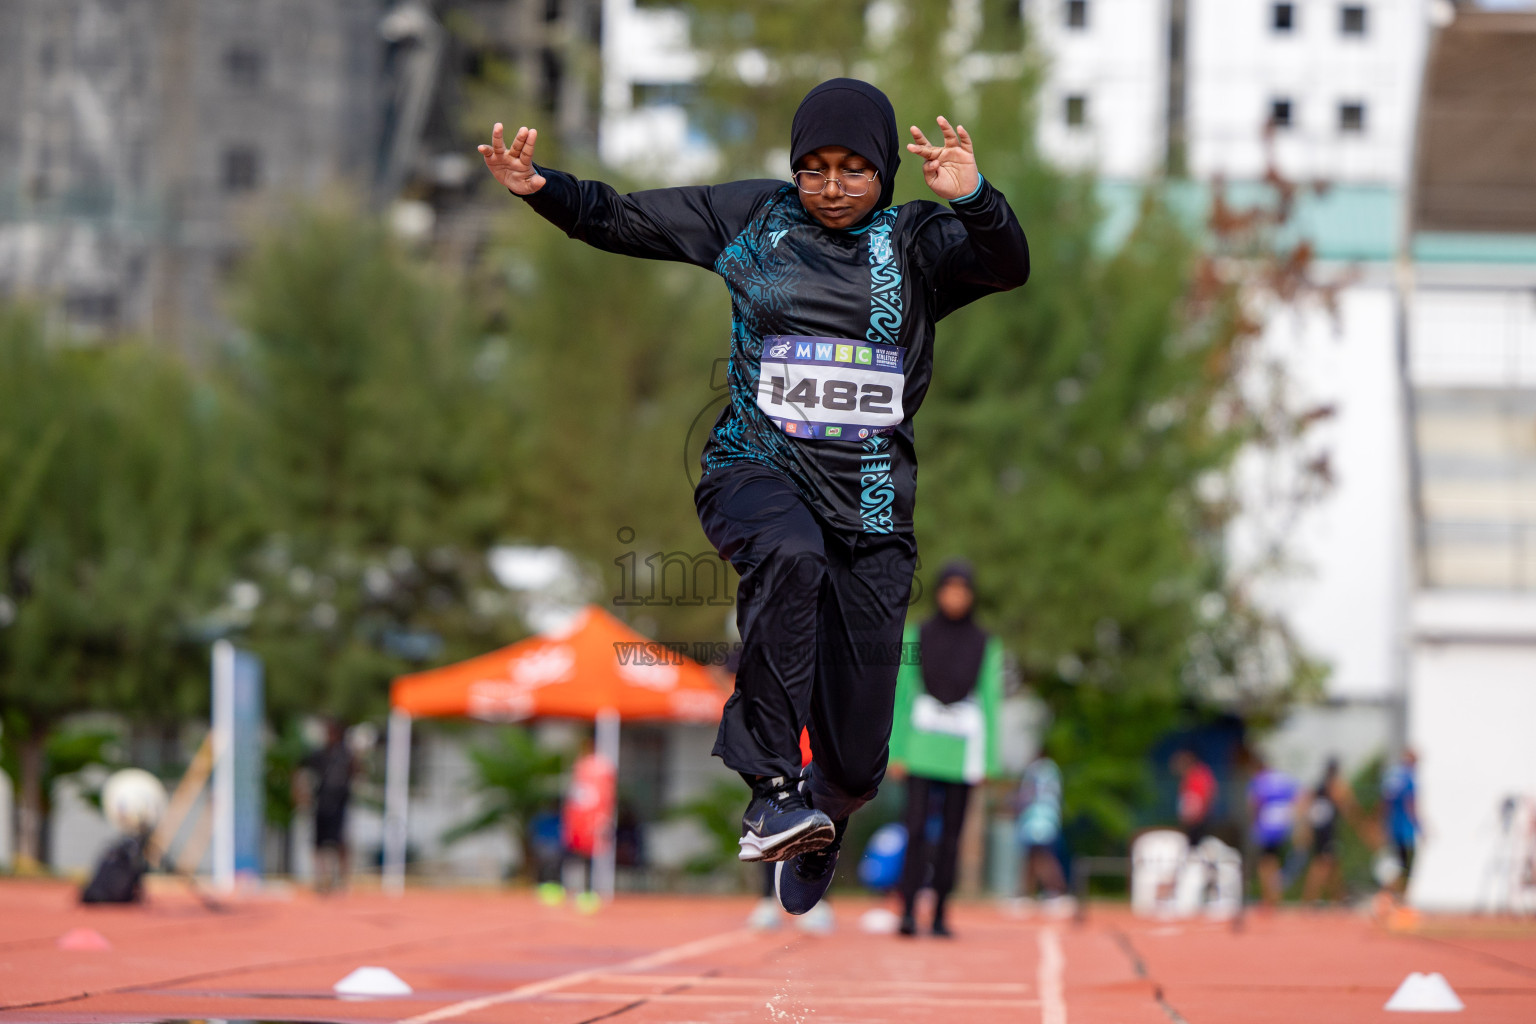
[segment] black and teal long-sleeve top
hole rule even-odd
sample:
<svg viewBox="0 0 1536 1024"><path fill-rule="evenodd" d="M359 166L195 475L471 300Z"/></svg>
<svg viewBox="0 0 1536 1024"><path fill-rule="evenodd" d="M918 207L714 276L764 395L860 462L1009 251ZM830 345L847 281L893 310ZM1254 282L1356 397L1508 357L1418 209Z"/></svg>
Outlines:
<svg viewBox="0 0 1536 1024"><path fill-rule="evenodd" d="M911 533L917 467L912 422L931 381L935 325L941 318L984 295L1020 286L1030 274L1026 236L1002 193L983 180L974 193L949 205L920 200L880 210L857 229L827 229L805 212L793 183L760 180L619 194L606 184L539 167L547 184L525 199L534 210L576 239L618 254L691 263L719 273L731 293L733 313L728 373L729 395L702 453L704 473L738 463L764 464L790 479L824 523L842 533Z"/></svg>

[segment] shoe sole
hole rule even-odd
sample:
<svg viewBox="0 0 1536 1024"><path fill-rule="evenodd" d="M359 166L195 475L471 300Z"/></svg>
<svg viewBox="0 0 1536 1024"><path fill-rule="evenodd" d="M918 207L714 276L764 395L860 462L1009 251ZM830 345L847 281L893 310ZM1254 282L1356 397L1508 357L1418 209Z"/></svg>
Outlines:
<svg viewBox="0 0 1536 1024"><path fill-rule="evenodd" d="M744 862L782 862L800 854L819 850L830 844L835 838L835 826L828 821L824 823L811 819L796 828L762 837L750 832L740 838L738 860Z"/></svg>
<svg viewBox="0 0 1536 1024"><path fill-rule="evenodd" d="M814 904L802 910L793 910L784 904L782 885L783 873L791 866L786 862L781 862L776 865L774 877L774 884L775 894L785 912L799 918L815 909L825 897L826 889Z"/></svg>

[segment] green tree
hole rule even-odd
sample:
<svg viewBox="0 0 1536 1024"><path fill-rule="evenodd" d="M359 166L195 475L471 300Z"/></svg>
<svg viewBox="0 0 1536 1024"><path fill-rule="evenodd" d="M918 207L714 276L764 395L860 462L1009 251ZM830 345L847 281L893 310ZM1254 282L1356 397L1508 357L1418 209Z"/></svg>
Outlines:
<svg viewBox="0 0 1536 1024"><path fill-rule="evenodd" d="M86 710L117 711L134 720L172 721L206 705L206 650L195 633L224 575L229 496L219 485L220 411L176 359L129 342L108 348L78 346L47 337L39 317L21 309L0 310L0 705L9 757L20 789L18 852L24 864L37 860L46 823L49 736L69 715Z"/></svg>
<svg viewBox="0 0 1536 1024"><path fill-rule="evenodd" d="M325 713L353 719L383 714L390 678L425 662L477 653L515 637L518 627L486 567L485 552L501 535L507 504L506 464L493 456L495 409L504 399L456 283L401 249L379 221L340 204L296 209L261 239L239 275L233 303L245 342L230 360L251 440L244 490L252 554L244 564L247 638L267 664L269 714L280 724L296 714Z"/></svg>
<svg viewBox="0 0 1536 1024"><path fill-rule="evenodd" d="M718 639L730 608L703 601L681 605L682 559L697 559L726 574L699 530L691 499L702 443L724 400L724 359L728 353L729 298L707 270L611 255L570 240L481 172L474 202L493 226L474 268L475 302L483 317L487 365L499 364L500 404L492 411L497 475L510 483L506 539L559 546L582 561L591 595L623 617L650 620L659 638ZM463 151L472 155L498 119L512 131L525 122L543 129L538 145L540 162L626 190L634 185L553 130L506 63L486 58L477 77L465 85L461 124ZM622 594L649 601L652 593L652 557L672 555L665 588L657 568L655 603L624 604ZM470 46L483 45L471 27L457 24ZM734 579L720 579L717 593L734 594Z"/></svg>
<svg viewBox="0 0 1536 1024"><path fill-rule="evenodd" d="M723 399L723 367L715 364L727 354L728 307L723 289L699 268L621 258L571 241L516 200L506 196L503 226L487 258L496 276L484 289L506 352L504 429L519 462L514 476L513 535L562 546L586 561L604 584L600 600L613 602L625 589L616 560L627 559L624 571L641 575L627 590L645 600L651 595L651 567L644 561L656 553L712 554L698 526L691 499L699 451ZM669 599L681 596L680 570L673 570L666 590L657 576L657 605L613 608L621 614L639 612L656 618L663 629L685 637L717 637L728 608L704 603L675 605ZM720 595L729 597L735 585L721 580Z"/></svg>

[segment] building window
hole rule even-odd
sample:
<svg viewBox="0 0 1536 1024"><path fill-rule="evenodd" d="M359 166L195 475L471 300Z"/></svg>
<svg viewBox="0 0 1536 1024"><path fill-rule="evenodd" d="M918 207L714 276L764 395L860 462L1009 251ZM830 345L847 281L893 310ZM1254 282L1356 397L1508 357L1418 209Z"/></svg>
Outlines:
<svg viewBox="0 0 1536 1024"><path fill-rule="evenodd" d="M1340 29L1342 34L1348 36L1365 36L1367 32L1367 9L1362 5L1353 5L1347 4L1340 7Z"/></svg>
<svg viewBox="0 0 1536 1024"><path fill-rule="evenodd" d="M225 149L222 160L222 182L224 191L232 193L255 190L260 185L260 163L259 154L254 148L247 146L234 146Z"/></svg>
<svg viewBox="0 0 1536 1024"><path fill-rule="evenodd" d="M1533 411L1529 391L1516 386L1503 368L1521 366L1519 331L1461 329L1443 335L1451 321L1438 321L1448 326L1421 333L1414 356L1415 366L1443 368L1455 374L1487 374L1480 386L1457 388L1446 383L1414 386L1414 428L1424 575L1429 586L1524 591L1527 595L1536 590L1536 528L1511 481L1529 479L1536 466L1536 451L1528 442Z"/></svg>
<svg viewBox="0 0 1536 1024"><path fill-rule="evenodd" d="M1065 12L1067 27L1074 29L1088 29L1088 0L1068 0Z"/></svg>
<svg viewBox="0 0 1536 1024"><path fill-rule="evenodd" d="M1272 12L1272 31L1279 33L1289 33L1294 30L1296 21L1295 16L1295 4L1288 2L1273 3Z"/></svg>
<svg viewBox="0 0 1536 1024"><path fill-rule="evenodd" d="M1364 102L1344 102L1339 105L1339 129L1341 133L1350 133L1357 134L1365 132L1366 124L1366 112Z"/></svg>
<svg viewBox="0 0 1536 1024"><path fill-rule="evenodd" d="M65 295L64 311L67 318L79 325L100 328L110 328L116 324L119 314L119 296L112 293L90 292L71 292Z"/></svg>
<svg viewBox="0 0 1536 1024"><path fill-rule="evenodd" d="M264 75L264 59L262 53L250 47L237 45L228 48L224 54L223 66L227 82L236 88L249 90L258 88L262 83Z"/></svg>
<svg viewBox="0 0 1536 1024"><path fill-rule="evenodd" d="M1075 94L1065 96L1064 115L1066 124L1070 127L1084 127L1087 123L1087 115L1088 99L1085 95Z"/></svg>
<svg viewBox="0 0 1536 1024"><path fill-rule="evenodd" d="M1270 106L1269 125L1277 129L1290 129L1293 125L1293 102L1288 98L1277 98L1272 100Z"/></svg>

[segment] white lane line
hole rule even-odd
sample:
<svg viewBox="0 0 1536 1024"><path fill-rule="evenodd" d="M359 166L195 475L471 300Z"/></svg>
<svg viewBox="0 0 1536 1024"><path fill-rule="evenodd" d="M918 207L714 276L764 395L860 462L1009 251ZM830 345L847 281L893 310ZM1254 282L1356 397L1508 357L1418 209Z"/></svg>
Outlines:
<svg viewBox="0 0 1536 1024"><path fill-rule="evenodd" d="M593 980L600 982L614 982L632 985L639 983L665 988L679 986L747 988L777 988L785 985L782 979L750 977L733 977L694 975L643 975L616 974L596 976ZM960 981L921 981L905 979L882 979L878 984L876 995L897 990L921 992L966 994L1027 995L1031 987L1024 983L991 983ZM840 983L840 991L851 992L854 987Z"/></svg>
<svg viewBox="0 0 1536 1024"><path fill-rule="evenodd" d="M1019 998L986 998L907 996L900 995L876 996L852 994L826 995L811 993L798 993L796 997L809 1004L834 1004L941 1007L951 1009L999 1008L1011 1009L1041 1006L1041 1000ZM561 991L545 994L545 1000L562 1002L652 1002L728 1004L741 1003L751 1004L761 1002L763 995L756 993L726 993L610 992Z"/></svg>
<svg viewBox="0 0 1536 1024"><path fill-rule="evenodd" d="M429 1024L458 1017L493 1006L532 999L555 990L617 972L638 971L687 959L730 947L760 937L760 933L747 929L740 929L671 947L617 964L580 970L531 983L500 993L463 1001L402 1020L397 1024Z"/></svg>
<svg viewBox="0 0 1536 1024"><path fill-rule="evenodd" d="M1044 927L1036 934L1039 947L1039 963L1037 973L1037 982L1042 1010L1041 1015L1042 1024L1068 1024L1063 983L1065 960L1057 930L1053 927Z"/></svg>

